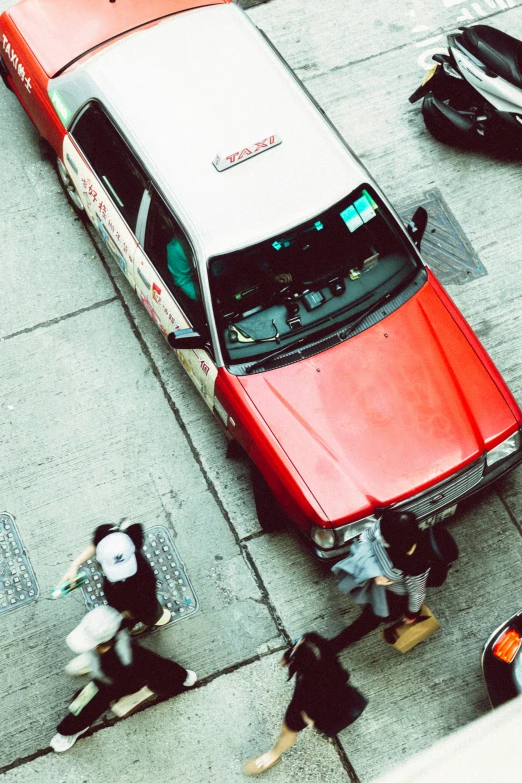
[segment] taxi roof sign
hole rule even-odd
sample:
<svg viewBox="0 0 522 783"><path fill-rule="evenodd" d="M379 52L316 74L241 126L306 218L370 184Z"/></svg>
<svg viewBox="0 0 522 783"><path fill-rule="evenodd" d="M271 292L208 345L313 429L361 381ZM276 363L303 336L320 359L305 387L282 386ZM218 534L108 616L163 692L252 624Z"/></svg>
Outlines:
<svg viewBox="0 0 522 783"><path fill-rule="evenodd" d="M213 165L218 171L222 171L276 146L282 143L281 138L276 135L270 135L243 148L227 155L220 155L219 153L213 161Z"/></svg>

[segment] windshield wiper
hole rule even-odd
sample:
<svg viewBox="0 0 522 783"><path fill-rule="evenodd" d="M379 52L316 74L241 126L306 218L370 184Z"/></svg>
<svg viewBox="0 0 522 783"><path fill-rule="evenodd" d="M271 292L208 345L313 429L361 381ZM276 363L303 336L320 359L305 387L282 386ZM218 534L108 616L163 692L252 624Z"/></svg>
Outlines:
<svg viewBox="0 0 522 783"><path fill-rule="evenodd" d="M350 337L360 324L369 316L376 311L382 306L391 298L397 296L405 287L411 283L416 276L417 272L413 275L408 277L404 281L391 291L387 293L362 311L346 328L342 329L338 332L339 336L343 341Z"/></svg>
<svg viewBox="0 0 522 783"><path fill-rule="evenodd" d="M250 374L255 369L260 366L264 365L269 362L274 358L290 350L293 350L297 346L304 343L308 337L303 336L294 342L286 345L282 346L269 354L261 358L250 365L245 370L246 374Z"/></svg>
<svg viewBox="0 0 522 783"><path fill-rule="evenodd" d="M393 297L397 296L403 288L413 281L411 276L394 289L380 297L378 300L368 306L351 321L348 326L339 329L332 328L332 323L327 327L317 332L303 336L294 342L280 347L274 351L262 357L248 366L245 371L247 375L251 373L258 367L269 363L273 359L287 351L291 351L298 346L306 342L315 343L328 334L337 334L340 341L344 341L350 337L360 324L369 316L375 312ZM367 298L370 294L363 298Z"/></svg>
<svg viewBox="0 0 522 783"><path fill-rule="evenodd" d="M348 327L342 329L338 332L340 339L345 340L350 337L360 324L370 315L377 310L386 302L391 298L392 294L391 292L386 294L375 302L366 308L350 323ZM394 295L397 292L393 292Z"/></svg>
<svg viewBox="0 0 522 783"><path fill-rule="evenodd" d="M258 367L268 363L274 358L288 351L293 351L296 347L305 343L313 344L314 343L327 335L335 333L337 326L331 323L328 326L318 331L304 335L293 342L283 346L264 356L254 362L246 368L245 372L249 374Z"/></svg>
<svg viewBox="0 0 522 783"><path fill-rule="evenodd" d="M358 315L355 320L349 326L337 330L332 328L332 324L328 327L319 331L302 337L292 343L282 346L274 351L264 356L250 365L245 370L246 374L250 374L257 368L271 362L271 360L288 351L292 351L298 346L306 342L315 343L325 336L329 334L337 333L340 341L346 340L366 317L383 305L392 295L392 293L387 293L376 302L371 305ZM393 294L397 293L394 290Z"/></svg>

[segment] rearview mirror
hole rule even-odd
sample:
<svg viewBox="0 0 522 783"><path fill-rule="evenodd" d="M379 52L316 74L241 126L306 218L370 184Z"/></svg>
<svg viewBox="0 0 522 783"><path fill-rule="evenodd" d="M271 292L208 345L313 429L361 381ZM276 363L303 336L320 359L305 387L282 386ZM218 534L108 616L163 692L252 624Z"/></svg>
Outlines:
<svg viewBox="0 0 522 783"><path fill-rule="evenodd" d="M414 213L406 228L407 232L411 238L416 247L420 250L420 244L426 228L428 220L428 214L425 208L419 206Z"/></svg>
<svg viewBox="0 0 522 783"><path fill-rule="evenodd" d="M205 348L205 338L191 328L185 328L169 333L168 337L168 341L171 347L179 350L199 348Z"/></svg>

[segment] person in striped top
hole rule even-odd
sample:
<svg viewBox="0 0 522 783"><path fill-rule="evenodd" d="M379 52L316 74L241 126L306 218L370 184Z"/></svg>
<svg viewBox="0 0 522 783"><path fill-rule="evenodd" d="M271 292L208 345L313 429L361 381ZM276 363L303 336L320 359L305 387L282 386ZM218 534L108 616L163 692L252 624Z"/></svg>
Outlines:
<svg viewBox="0 0 522 783"><path fill-rule="evenodd" d="M384 601L385 610L376 612L373 598L376 591L355 589L358 575L357 569L360 562L355 553L333 569L343 572L353 579L354 589L350 591L357 601L365 604L362 613L355 621L329 642L336 653L357 641L384 622L395 621L402 618L407 622L414 622L419 615L425 598L429 567L428 557L423 544L423 536L414 513L389 510L383 513L380 519L362 533L355 546L365 547L371 558L371 566L379 573L372 577L374 584L369 586L383 588L384 596L380 595L379 605Z"/></svg>

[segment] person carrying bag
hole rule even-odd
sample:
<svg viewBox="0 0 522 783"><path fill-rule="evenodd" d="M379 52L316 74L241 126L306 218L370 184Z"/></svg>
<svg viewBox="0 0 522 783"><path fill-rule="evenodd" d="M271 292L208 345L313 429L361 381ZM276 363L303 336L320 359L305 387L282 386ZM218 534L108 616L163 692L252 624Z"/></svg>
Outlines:
<svg viewBox="0 0 522 783"><path fill-rule="evenodd" d="M349 683L350 675L341 665L331 650L328 640L316 633L311 632L303 635L282 657L280 663L288 669L288 679L295 677L295 687L292 699L286 711L279 736L272 748L262 755L249 761L243 768L247 775L260 775L279 762L284 751L288 750L295 742L299 732L311 726L329 738L353 723L362 713L367 705L367 700L356 688Z"/></svg>
<svg viewBox="0 0 522 783"><path fill-rule="evenodd" d="M429 557L424 544L423 534L413 513L407 512L387 511L354 542L349 556L332 567L332 571L340 578L340 589L351 594L355 601L363 605L363 611L355 621L330 641L333 653L337 653L362 638L383 623L401 620L406 624L414 623L420 616L426 593L426 587L430 569Z"/></svg>

